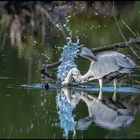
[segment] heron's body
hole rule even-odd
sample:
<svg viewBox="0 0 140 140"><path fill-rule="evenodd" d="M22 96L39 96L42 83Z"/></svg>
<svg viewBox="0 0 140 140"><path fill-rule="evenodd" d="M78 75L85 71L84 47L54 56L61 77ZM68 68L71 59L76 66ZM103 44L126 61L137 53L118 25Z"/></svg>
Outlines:
<svg viewBox="0 0 140 140"><path fill-rule="evenodd" d="M99 79L103 78L109 80L113 80L114 78L118 78L122 76L127 73L127 74L132 72L135 67L135 63L128 57L127 57L123 54L113 51L107 51L109 52L104 52L97 55L96 56L96 61L91 61L91 64L89 69L88 72L90 76L94 76L94 79Z"/></svg>
<svg viewBox="0 0 140 140"><path fill-rule="evenodd" d="M82 76L78 69L74 68L70 70L67 76L62 84L69 84L72 80L73 79L77 82L85 82L97 79L99 80L100 90L99 96L98 99L102 99L102 94L103 80L109 80L107 81L113 80L115 90L116 92L117 83L117 79L127 74L131 73L135 69L136 65L130 58L125 55L115 51L108 51L100 53L99 54L95 56L89 49L84 47L79 55L86 58L90 60L91 62L88 72ZM116 98L114 97L113 97L114 99Z"/></svg>

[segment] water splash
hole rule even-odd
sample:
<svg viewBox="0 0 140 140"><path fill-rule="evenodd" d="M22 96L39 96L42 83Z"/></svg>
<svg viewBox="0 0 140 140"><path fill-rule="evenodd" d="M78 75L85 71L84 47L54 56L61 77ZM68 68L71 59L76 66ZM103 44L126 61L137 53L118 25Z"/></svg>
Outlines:
<svg viewBox="0 0 140 140"><path fill-rule="evenodd" d="M63 30L67 31L68 36L67 34L68 37L69 35L71 39L72 37L72 31L68 25L70 20L68 20L72 17L71 16L67 16L66 18L65 16L65 23L62 25L60 22L56 24L54 23L59 31L63 31Z"/></svg>
<svg viewBox="0 0 140 140"><path fill-rule="evenodd" d="M44 84L40 83L36 83L38 84L24 84L19 86L22 87L26 89L42 89L43 86L44 88Z"/></svg>
<svg viewBox="0 0 140 140"><path fill-rule="evenodd" d="M57 73L57 78L58 78L62 80L65 78L70 69L75 68L77 68L77 66L74 61L77 55L77 53L79 50L79 48L83 45L79 45L79 39L77 36L77 42L75 43L73 43L71 38L70 37L66 38L69 39L68 43L65 45L64 46L63 51L61 55L60 62L61 60L61 64L58 66Z"/></svg>
<svg viewBox="0 0 140 140"><path fill-rule="evenodd" d="M78 50L82 45L79 45L79 38L77 35L76 39L77 37L77 42L75 43L72 42L72 32L69 26L68 27L69 20L71 17L72 16L68 16L66 17L65 18L65 23L63 24L63 28L65 28L68 34L67 39L68 41L66 45L64 45L62 54L61 55L60 62L61 60L61 65L58 67L57 72L57 78L61 80L63 80L66 76L68 72L71 68L76 68L77 66L74 61L75 57L76 58ZM60 30L62 30L62 28L61 24L57 23L59 24L56 24L56 27Z"/></svg>
<svg viewBox="0 0 140 140"><path fill-rule="evenodd" d="M58 67L57 70L57 78L61 80L61 81L64 80L71 68L77 68L77 66L74 61L77 56L77 51L78 53L79 49L82 45L79 45L79 39L77 35L77 42L75 43L72 42L72 32L68 26L67 25L67 24L62 25L65 27L69 34L68 38L67 36L68 42L66 45L64 45L62 54L60 59L61 63ZM56 103L58 111L60 123L60 127L64 130L64 133L65 137L68 137L69 131L73 132L73 138L75 135L75 128L76 122L74 120L74 116L73 118L72 111L74 110L75 106L70 104L67 100L65 95L63 91L61 89L57 89ZM68 24L69 20L68 17L66 21Z"/></svg>
<svg viewBox="0 0 140 140"><path fill-rule="evenodd" d="M68 137L69 131L72 131L73 133L73 137L75 134L75 128L76 122L74 120L74 116L73 118L72 111L74 110L75 106L67 102L66 97L61 89L59 90L57 90L56 102L59 116L60 122L60 126L64 131L65 138L66 137ZM58 67L57 72L57 78L60 78L58 79L63 80L67 75L67 74L71 68L76 68L77 66L74 61L77 55L78 50L81 46L79 44L79 39L77 36L77 42L75 43L72 42L72 38L70 37L66 38L70 40L68 42L65 46L64 44L63 52L60 59L61 63Z"/></svg>

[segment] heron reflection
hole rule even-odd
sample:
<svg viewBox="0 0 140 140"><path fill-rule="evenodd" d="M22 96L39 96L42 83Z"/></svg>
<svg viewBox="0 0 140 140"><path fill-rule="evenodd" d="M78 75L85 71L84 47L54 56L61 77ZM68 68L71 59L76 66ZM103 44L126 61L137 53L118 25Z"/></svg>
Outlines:
<svg viewBox="0 0 140 140"><path fill-rule="evenodd" d="M61 88L61 94L62 92L64 97L65 95L65 103L62 105L58 107L60 107L59 110L65 110L65 113L61 111L62 114L66 116L64 117L63 118L59 111L59 115L61 115L60 120L63 124L61 122L61 126L67 133L67 135L69 131L73 131L75 134L75 131L76 129L81 130L85 130L93 123L101 127L109 129L116 129L125 127L129 125L133 122L134 118L134 115L132 111L124 106L121 102L117 101L113 101L111 98L107 97L102 100L99 100L98 97L88 94L87 92L73 89L73 88L72 88L65 87ZM77 121L77 122L74 120L73 113L72 113L76 106L82 99L87 106L88 112L88 116L85 117ZM59 96L62 96L62 94L60 95L59 93ZM67 123L68 125L65 124Z"/></svg>
<svg viewBox="0 0 140 140"><path fill-rule="evenodd" d="M97 98L98 97L92 96L84 92L80 92L82 93L79 96L79 98L85 102L88 108L89 115L88 116L84 118L79 120L78 122L77 129L83 130L84 129L88 128L88 127L92 122L96 123L96 125L106 128L111 129L116 129L121 127L125 127L129 125L134 119L134 117L133 112L124 106L121 102L117 101L114 102L112 99L107 97L103 100L102 101Z"/></svg>

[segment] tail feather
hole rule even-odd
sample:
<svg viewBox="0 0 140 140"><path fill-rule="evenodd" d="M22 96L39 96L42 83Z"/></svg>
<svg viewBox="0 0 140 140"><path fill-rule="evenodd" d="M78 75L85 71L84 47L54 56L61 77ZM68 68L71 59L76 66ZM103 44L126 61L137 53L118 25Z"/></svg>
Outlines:
<svg viewBox="0 0 140 140"><path fill-rule="evenodd" d="M95 56L91 51L91 50L85 47L84 46L81 50L80 55L79 53L80 56L88 59L92 61L96 61L96 57Z"/></svg>

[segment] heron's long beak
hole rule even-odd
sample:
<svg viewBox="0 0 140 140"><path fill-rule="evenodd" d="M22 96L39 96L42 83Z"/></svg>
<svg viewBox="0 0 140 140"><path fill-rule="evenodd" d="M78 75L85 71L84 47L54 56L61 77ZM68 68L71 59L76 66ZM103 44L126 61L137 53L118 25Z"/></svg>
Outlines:
<svg viewBox="0 0 140 140"><path fill-rule="evenodd" d="M82 57L86 58L92 61L97 61L96 57L95 56L91 51L91 50L85 47L84 48L83 47L79 53L78 51L78 55Z"/></svg>

